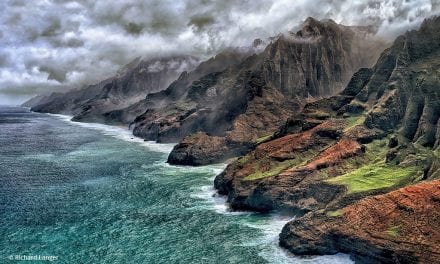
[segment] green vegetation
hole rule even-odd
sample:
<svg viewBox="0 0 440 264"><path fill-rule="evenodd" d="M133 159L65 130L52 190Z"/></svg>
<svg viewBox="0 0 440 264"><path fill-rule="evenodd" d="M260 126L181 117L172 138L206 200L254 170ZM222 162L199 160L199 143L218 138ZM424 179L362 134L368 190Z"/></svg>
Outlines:
<svg viewBox="0 0 440 264"><path fill-rule="evenodd" d="M291 159L281 162L277 162L271 165L269 170L265 171L262 170L261 167L260 163L257 163L254 168L254 173L251 174L245 177L245 180L253 180L265 178L274 176L291 167L297 165L303 161L302 159Z"/></svg>
<svg viewBox="0 0 440 264"><path fill-rule="evenodd" d="M380 189L386 188L399 185L402 182L410 180L415 176L418 169L417 167L402 167L394 165L390 165L382 161L382 162L365 165L349 173L327 180L327 182L334 184L347 186L348 190L348 193L357 193Z"/></svg>
<svg viewBox="0 0 440 264"><path fill-rule="evenodd" d="M244 178L246 180L255 180L275 176L287 169L298 167L305 165L310 159L318 154L318 151L311 149L297 154L296 154L290 159L282 161L277 161L269 157L254 160L251 154L246 155L238 160L239 164L244 164L250 161L253 165L253 172Z"/></svg>
<svg viewBox="0 0 440 264"><path fill-rule="evenodd" d="M328 113L323 111L317 110L307 115L313 118L319 119L321 120L326 119L331 117L332 116Z"/></svg>
<svg viewBox="0 0 440 264"><path fill-rule="evenodd" d="M400 227L401 226L393 226L389 228L389 229L385 231L389 236L396 237L399 235Z"/></svg>
<svg viewBox="0 0 440 264"><path fill-rule="evenodd" d="M433 155L438 158L440 158L440 148L436 148L433 152Z"/></svg>
<svg viewBox="0 0 440 264"><path fill-rule="evenodd" d="M197 105L195 103L191 102L179 101L178 103L177 101L174 107L168 107L163 111L164 115L180 115L187 111L189 111L192 109L196 108Z"/></svg>
<svg viewBox="0 0 440 264"><path fill-rule="evenodd" d="M345 131L349 131L352 128L356 126L361 125L365 122L365 116L363 115L354 115L356 116L351 116L345 119L347 123L347 127L343 130Z"/></svg>
<svg viewBox="0 0 440 264"><path fill-rule="evenodd" d="M388 139L383 139L374 141L371 143L366 145L367 151L361 166L351 172L326 180L326 182L333 184L346 186L349 194L358 193L387 188L400 185L403 183L415 180L419 176L418 173L420 168L414 165L412 166L405 166L388 163L385 162L385 156L388 150L387 143Z"/></svg>
<svg viewBox="0 0 440 264"><path fill-rule="evenodd" d="M387 144L389 139L385 138L386 139L377 140L365 145L367 149L366 154L365 156L367 160L363 163L376 163L384 161L385 159L386 154L388 150Z"/></svg>
<svg viewBox="0 0 440 264"><path fill-rule="evenodd" d="M248 180L254 180L269 177L275 176L287 169L298 167L305 165L311 158L316 156L318 152L312 149L306 151L299 154L294 155L294 157L290 159L282 161L283 162L276 161L270 158L265 158L257 160L253 160L254 165L253 169L253 173L250 174L243 179Z"/></svg>
<svg viewBox="0 0 440 264"><path fill-rule="evenodd" d="M254 141L258 144L259 144L269 139L273 136L273 133L269 134L268 134L261 137L255 140L257 141Z"/></svg>
<svg viewBox="0 0 440 264"><path fill-rule="evenodd" d="M251 156L251 154L246 154L248 155L243 156L238 159L238 162L241 164L245 164L250 160Z"/></svg>
<svg viewBox="0 0 440 264"><path fill-rule="evenodd" d="M326 212L326 215L330 217L338 217L343 215L344 213L342 209L337 209L339 210L331 211Z"/></svg>

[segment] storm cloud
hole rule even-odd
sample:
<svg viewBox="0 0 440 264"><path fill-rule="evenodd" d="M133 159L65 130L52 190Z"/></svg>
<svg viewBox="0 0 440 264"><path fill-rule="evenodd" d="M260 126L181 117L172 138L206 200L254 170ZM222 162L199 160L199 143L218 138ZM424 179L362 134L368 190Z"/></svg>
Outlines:
<svg viewBox="0 0 440 264"><path fill-rule="evenodd" d="M13 97L22 99L42 92L69 89L98 81L111 75L120 67L137 57L150 58L164 55L183 54L196 56L202 59L209 57L229 46L250 46L255 38L264 39L289 30L295 30L300 23L310 16L320 19L329 18L346 25L376 25L379 29L377 34L391 39L405 31L416 27L427 17L439 13L440 0L387 0L383 1L369 0L360 1L324 0L267 0L239 1L227 0L221 1L199 0L122 0L118 1L96 0L36 0L32 1L18 0L7 0L0 3L0 7L3 11L0 16L0 104Z"/></svg>

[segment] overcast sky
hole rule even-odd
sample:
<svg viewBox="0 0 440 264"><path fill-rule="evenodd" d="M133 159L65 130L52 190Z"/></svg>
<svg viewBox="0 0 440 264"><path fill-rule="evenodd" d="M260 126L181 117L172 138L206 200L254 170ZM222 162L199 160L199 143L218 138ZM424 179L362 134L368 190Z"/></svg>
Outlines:
<svg viewBox="0 0 440 264"><path fill-rule="evenodd" d="M356 0L352 1L334 0L224 0L220 1L198 0L81 0L74 1L63 0L2 0L0 4L0 93L0 103L17 103L42 92L65 89L95 82L111 75L120 67L138 56L148 57L175 54L195 55L202 58L213 55L224 47L250 45L255 38L264 38L293 29L309 16L320 19L330 18L339 23L350 25L376 24L380 27L379 34L389 37L394 37L408 29L417 27L424 18L439 13L440 0Z"/></svg>

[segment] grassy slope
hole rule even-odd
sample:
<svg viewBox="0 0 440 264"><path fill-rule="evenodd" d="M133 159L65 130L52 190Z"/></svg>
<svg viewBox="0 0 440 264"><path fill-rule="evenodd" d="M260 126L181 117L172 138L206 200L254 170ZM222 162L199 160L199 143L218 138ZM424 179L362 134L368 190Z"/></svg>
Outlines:
<svg viewBox="0 0 440 264"><path fill-rule="evenodd" d="M414 166L406 167L402 167L395 165L390 165L383 162L368 164L346 174L327 180L327 182L347 186L349 194L362 192L398 186L402 183L410 181L416 178L418 167Z"/></svg>
<svg viewBox="0 0 440 264"><path fill-rule="evenodd" d="M347 186L347 194L361 193L388 188L400 187L419 180L424 168L418 164L404 164L398 165L394 162L386 163L385 160L386 154L389 149L387 145L389 138L380 140L376 140L366 145L367 150L364 155L347 159L344 163L339 165L340 171L336 177L328 175L325 168L320 171L324 181L331 184ZM242 164L253 163L253 168L250 174L243 179L248 180L256 180L277 175L287 169L305 164L319 153L316 150L296 156L295 158L280 162L264 158L265 159L256 160L249 154L239 159L238 162ZM345 119L347 124L345 132L358 125L362 124L366 118L363 114L349 116ZM422 146L422 150L417 148L415 159L425 159L427 155ZM266 141L270 136L262 137L259 141ZM406 158L411 155L410 153Z"/></svg>
<svg viewBox="0 0 440 264"><path fill-rule="evenodd" d="M293 166L297 165L303 161L302 159L291 159L281 162L277 162L272 164L269 170L262 170L260 165L258 162L254 167L254 172L251 174L245 177L245 180L253 180L265 178L274 176L280 173L284 170Z"/></svg>
<svg viewBox="0 0 440 264"><path fill-rule="evenodd" d="M367 145L367 151L364 164L358 168L339 176L326 180L326 182L333 184L346 186L349 194L358 193L381 189L392 187L399 187L410 182L416 181L422 171L420 166L414 165L398 165L392 162L388 163L385 162L385 157L388 149L387 144L387 139L383 139L381 140L377 140Z"/></svg>

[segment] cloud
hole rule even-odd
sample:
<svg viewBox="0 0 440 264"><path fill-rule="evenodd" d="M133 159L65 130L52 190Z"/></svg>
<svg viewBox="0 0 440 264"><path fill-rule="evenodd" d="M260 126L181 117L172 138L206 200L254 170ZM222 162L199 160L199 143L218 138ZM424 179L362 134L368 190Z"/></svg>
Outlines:
<svg viewBox="0 0 440 264"><path fill-rule="evenodd" d="M10 58L8 54L5 53L0 51L0 68L4 67L8 67L9 66L11 62L10 63Z"/></svg>
<svg viewBox="0 0 440 264"><path fill-rule="evenodd" d="M55 68L51 68L53 67L43 65L39 67L39 71L43 73L47 73L48 75L47 80L55 80L59 82L59 83L63 83L66 79L67 71Z"/></svg>
<svg viewBox="0 0 440 264"><path fill-rule="evenodd" d="M203 15L195 15L191 17L190 18L190 22L189 20L188 26L193 27L197 30L199 31L204 29L209 26L215 23L215 21L213 17L207 14Z"/></svg>
<svg viewBox="0 0 440 264"><path fill-rule="evenodd" d="M378 27L378 34L384 37L393 38L404 31L417 27L425 17L439 13L440 5L438 0L314 0L226 0L222 1L204 0L121 0L117 1L99 0L6 0L0 2L0 8L5 11L0 14L0 94L17 94L30 96L41 92L67 89L98 81L112 75L122 66L139 56L146 58L186 54L206 58L229 46L249 46L255 38L266 39L279 33L297 29L299 24L310 16L320 19L328 18L347 25L358 25L373 24Z"/></svg>
<svg viewBox="0 0 440 264"><path fill-rule="evenodd" d="M137 35L141 34L143 30L143 26L142 24L138 24L131 22L130 22L124 27L127 32L131 34Z"/></svg>

